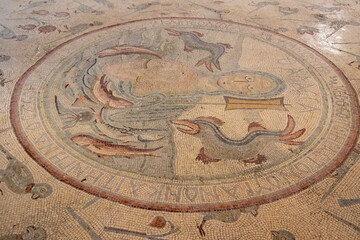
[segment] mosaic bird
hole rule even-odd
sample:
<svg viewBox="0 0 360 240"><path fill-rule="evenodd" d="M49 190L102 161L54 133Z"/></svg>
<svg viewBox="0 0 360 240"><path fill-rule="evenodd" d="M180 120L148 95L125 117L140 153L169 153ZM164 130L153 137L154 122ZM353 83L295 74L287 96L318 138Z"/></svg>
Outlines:
<svg viewBox="0 0 360 240"><path fill-rule="evenodd" d="M5 183L8 188L13 192L19 194L23 194L32 193L32 199L44 198L48 196L52 193L52 188L49 184L45 183L34 183L34 179L31 172L29 170L24 164L20 162L16 159L0 144L0 151L4 153L9 163L6 168L7 169L0 170L1 181Z"/></svg>
<svg viewBox="0 0 360 240"><path fill-rule="evenodd" d="M201 161L205 164L212 162L217 162L223 160L240 160L245 163L251 163L260 164L267 160L265 155L260 154L260 151L269 144L281 143L291 145L300 145L304 142L292 141L303 135L306 129L301 129L293 133L295 126L295 120L288 114L288 122L286 128L282 131L278 131L268 130L256 122L251 123L248 128L248 134L243 138L239 140L231 139L224 134L219 127L224 123L221 120L214 117L200 117L194 120L172 120L171 122L178 127L177 128L180 132L194 136L200 139L203 145L196 159Z"/></svg>

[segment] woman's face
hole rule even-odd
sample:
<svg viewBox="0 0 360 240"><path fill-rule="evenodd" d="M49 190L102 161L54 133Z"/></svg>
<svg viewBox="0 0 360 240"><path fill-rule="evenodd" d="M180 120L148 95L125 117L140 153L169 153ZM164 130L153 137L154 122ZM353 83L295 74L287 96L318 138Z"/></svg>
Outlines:
<svg viewBox="0 0 360 240"><path fill-rule="evenodd" d="M220 77L217 82L217 85L221 87L222 89L232 91L236 91L243 92L248 94L252 94L268 92L275 87L275 82L268 78L264 76L252 73L237 73L232 75Z"/></svg>

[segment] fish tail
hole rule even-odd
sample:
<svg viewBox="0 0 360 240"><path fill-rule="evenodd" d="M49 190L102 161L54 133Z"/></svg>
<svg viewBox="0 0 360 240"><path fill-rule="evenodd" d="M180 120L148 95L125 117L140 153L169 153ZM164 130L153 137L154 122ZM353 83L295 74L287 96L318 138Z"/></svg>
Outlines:
<svg viewBox="0 0 360 240"><path fill-rule="evenodd" d="M284 130L283 129L282 136L284 136L289 135L295 128L295 122L294 118L290 115L288 115L288 120L287 125Z"/></svg>
<svg viewBox="0 0 360 240"><path fill-rule="evenodd" d="M301 129L297 131L294 133L283 136L281 136L280 135L279 140L284 141L293 140L298 138L303 135L306 130L304 127L303 129Z"/></svg>
<svg viewBox="0 0 360 240"><path fill-rule="evenodd" d="M301 141L292 141L300 137L305 133L306 129L304 128L299 130L295 132L293 132L295 128L295 121L293 117L289 115L288 116L288 120L287 125L283 131L279 139L282 143L290 145L300 145L304 143Z"/></svg>

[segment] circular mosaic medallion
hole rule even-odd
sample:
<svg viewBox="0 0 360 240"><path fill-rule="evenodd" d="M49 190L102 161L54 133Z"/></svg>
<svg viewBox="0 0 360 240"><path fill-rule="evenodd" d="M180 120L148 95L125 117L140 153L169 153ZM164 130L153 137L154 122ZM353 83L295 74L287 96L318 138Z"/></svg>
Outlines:
<svg viewBox="0 0 360 240"><path fill-rule="evenodd" d="M25 72L16 85L11 104L11 116L16 135L27 152L54 177L84 191L107 199L142 208L173 211L205 211L249 207L280 199L303 189L320 180L341 164L355 143L358 133L358 108L356 94L342 72L331 62L315 50L302 43L277 33L257 27L231 22L202 19L166 18L135 21L106 27L77 37L60 45L48 53Z"/></svg>

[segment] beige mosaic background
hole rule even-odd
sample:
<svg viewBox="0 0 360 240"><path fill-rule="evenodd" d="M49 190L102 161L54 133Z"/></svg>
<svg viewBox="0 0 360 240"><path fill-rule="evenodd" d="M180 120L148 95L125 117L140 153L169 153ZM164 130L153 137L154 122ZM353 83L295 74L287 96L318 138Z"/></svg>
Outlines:
<svg viewBox="0 0 360 240"><path fill-rule="evenodd" d="M77 1L63 0L30 1L2 0L0 6L0 126L0 144L7 150L0 154L0 170L7 167L9 156L18 160L31 172L35 183L48 183L53 190L50 196L33 200L30 194L18 194L8 188L4 181L0 184L0 239L260 239L360 239L360 166L359 159L360 149L354 148L342 166L323 180L299 193L259 207L257 214L243 213L233 222L220 221L207 213L178 213L148 210L130 207L85 193L57 180L35 162L23 149L13 132L10 121L10 99L16 82L22 74L46 53L61 43L76 36L102 27L133 20L160 17L192 17L228 20L252 25L275 31L300 41L317 50L333 62L343 71L356 91L360 91L360 1L355 0L341 1L235 1L160 1L82 0ZM200 234L198 227L203 220L209 218L203 228L205 234Z"/></svg>

